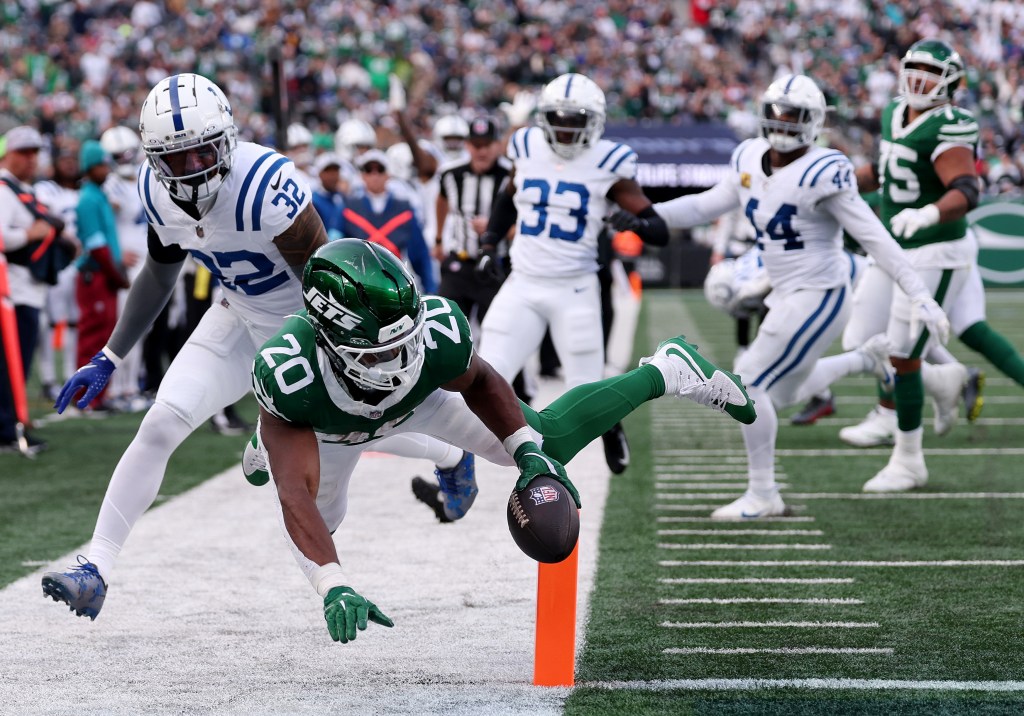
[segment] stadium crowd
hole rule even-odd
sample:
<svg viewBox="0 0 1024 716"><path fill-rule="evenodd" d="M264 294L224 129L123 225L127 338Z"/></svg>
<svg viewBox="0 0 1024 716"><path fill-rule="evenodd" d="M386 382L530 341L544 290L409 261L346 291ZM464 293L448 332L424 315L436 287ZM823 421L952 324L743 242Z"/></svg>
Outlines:
<svg viewBox="0 0 1024 716"><path fill-rule="evenodd" d="M174 71L195 71L216 79L234 101L242 137L272 144L272 90L266 58L279 48L286 63L292 118L305 122L325 149L337 124L352 115L387 127L387 76L394 71L407 83L423 129L435 115L455 108L470 116L512 99L520 86L536 86L568 70L583 70L608 94L609 120L652 119L683 124L729 118L743 131L751 126L753 104L773 78L786 71L809 72L822 84L853 158L870 156L880 110L895 90L899 55L918 37L942 36L954 43L965 58L970 78L959 102L977 113L984 127L983 158L990 170L982 173L994 187L1004 178L1019 186L1023 157L1019 141L1024 111L1024 80L1019 65L1024 52L1024 6L1008 0L790 0L656 1L639 4L618 0L532 1L501 3L407 0L379 3L368 0L301 0L289 3L240 0L233 2L34 1L6 4L0 23L0 131L24 123L35 124L44 134L89 139L115 124L136 125L138 109L149 87Z"/></svg>

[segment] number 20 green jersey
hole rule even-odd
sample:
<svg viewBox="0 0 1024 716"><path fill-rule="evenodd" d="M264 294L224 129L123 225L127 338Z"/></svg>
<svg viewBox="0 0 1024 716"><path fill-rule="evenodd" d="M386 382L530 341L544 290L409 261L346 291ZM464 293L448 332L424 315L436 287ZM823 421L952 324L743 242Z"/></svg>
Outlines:
<svg viewBox="0 0 1024 716"><path fill-rule="evenodd" d="M947 190L935 172L934 161L941 153L955 146L964 146L975 155L979 139L979 125L970 111L947 104L929 110L904 127L904 120L909 108L904 100L898 99L891 102L883 111L881 123L881 143L878 170L881 186L881 217L887 229L891 230L891 218L906 208L919 208L937 201ZM966 219L962 219L938 224L921 230L908 239L896 237L903 248L914 248L933 243L956 240L965 237L967 226Z"/></svg>
<svg viewBox="0 0 1024 716"><path fill-rule="evenodd" d="M326 442L355 445L383 436L412 416L415 410L434 390L466 373L473 353L472 337L467 319L454 303L438 296L424 296L422 300L425 308L424 341L424 362L417 381L389 394L376 405L355 400L332 370L328 359L317 351L314 331L305 310L288 318L279 332L262 347L254 362L252 376L255 395L263 408L280 419L301 426L309 426Z"/></svg>

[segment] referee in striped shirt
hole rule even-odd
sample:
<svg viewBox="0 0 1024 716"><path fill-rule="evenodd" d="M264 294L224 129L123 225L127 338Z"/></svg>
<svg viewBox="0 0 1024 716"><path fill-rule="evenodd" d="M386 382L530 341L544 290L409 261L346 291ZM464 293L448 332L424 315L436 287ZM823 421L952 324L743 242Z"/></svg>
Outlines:
<svg viewBox="0 0 1024 716"><path fill-rule="evenodd" d="M488 282L477 277L474 270L479 251L479 235L485 230L494 200L510 179L511 163L503 154L496 123L488 116L479 116L472 121L466 142L469 158L442 167L437 206L437 234L435 254L441 265L441 281L438 294L454 301L468 318L473 318L471 311L476 308L475 320L481 321L500 286L498 282Z"/></svg>

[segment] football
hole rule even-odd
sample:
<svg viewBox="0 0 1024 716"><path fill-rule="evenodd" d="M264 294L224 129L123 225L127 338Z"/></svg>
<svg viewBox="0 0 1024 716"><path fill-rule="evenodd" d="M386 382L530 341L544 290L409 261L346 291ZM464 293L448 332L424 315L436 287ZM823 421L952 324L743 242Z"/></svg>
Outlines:
<svg viewBox="0 0 1024 716"><path fill-rule="evenodd" d="M578 540L580 525L579 512L571 496L564 486L552 477L542 475L534 478L523 490L513 490L509 498L507 508L507 518L509 530L515 542L526 555L539 562L548 563L561 562L571 554Z"/></svg>

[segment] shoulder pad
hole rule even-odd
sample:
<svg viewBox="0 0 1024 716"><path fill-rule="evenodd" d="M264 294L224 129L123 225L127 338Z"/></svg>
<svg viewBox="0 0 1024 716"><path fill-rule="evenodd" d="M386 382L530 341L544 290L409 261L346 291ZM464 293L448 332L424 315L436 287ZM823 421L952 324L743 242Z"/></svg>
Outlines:
<svg viewBox="0 0 1024 716"><path fill-rule="evenodd" d="M601 140L599 146L601 158L597 165L597 169L602 169L620 178L629 179L635 178L637 171L637 153L626 143L614 143L608 140Z"/></svg>
<svg viewBox="0 0 1024 716"><path fill-rule="evenodd" d="M852 165L844 153L836 150L826 150L808 164L802 173L798 185L806 191L812 191L816 194L826 196L850 188L856 189L856 179L854 175Z"/></svg>
<svg viewBox="0 0 1024 716"><path fill-rule="evenodd" d="M301 210L310 202L312 193L304 177L291 160L275 151L268 149L249 164L235 167L231 170L243 173L235 201L235 231L260 231L276 236L289 226Z"/></svg>

